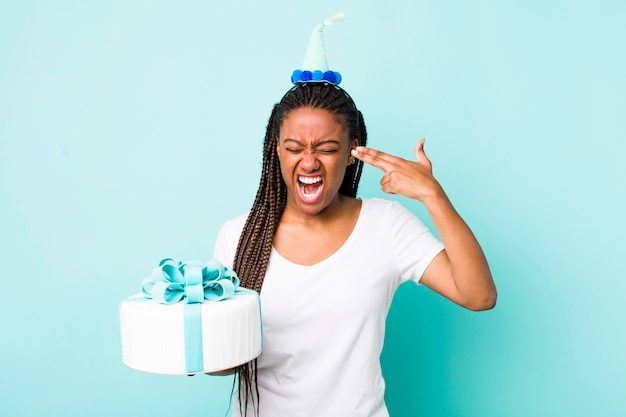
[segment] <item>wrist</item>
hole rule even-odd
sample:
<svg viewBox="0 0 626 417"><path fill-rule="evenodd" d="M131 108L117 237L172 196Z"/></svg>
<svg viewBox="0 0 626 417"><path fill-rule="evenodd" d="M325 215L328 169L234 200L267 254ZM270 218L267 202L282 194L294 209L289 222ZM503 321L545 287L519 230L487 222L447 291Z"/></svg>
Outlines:
<svg viewBox="0 0 626 417"><path fill-rule="evenodd" d="M428 191L421 196L420 201L426 206L435 206L444 203L450 203L445 192L439 183L435 180L433 180L433 186L429 187Z"/></svg>

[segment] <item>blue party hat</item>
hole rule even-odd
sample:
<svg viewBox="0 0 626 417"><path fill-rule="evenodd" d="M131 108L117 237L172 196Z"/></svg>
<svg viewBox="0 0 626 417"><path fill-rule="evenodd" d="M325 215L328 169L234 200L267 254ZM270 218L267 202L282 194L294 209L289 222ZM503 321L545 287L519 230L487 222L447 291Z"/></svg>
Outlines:
<svg viewBox="0 0 626 417"><path fill-rule="evenodd" d="M303 63L302 68L294 71L291 78L293 83L304 82L327 82L337 84L341 83L341 77L340 73L329 69L323 36L323 29L336 21L345 19L345 15L342 11L337 13L316 26L311 34Z"/></svg>

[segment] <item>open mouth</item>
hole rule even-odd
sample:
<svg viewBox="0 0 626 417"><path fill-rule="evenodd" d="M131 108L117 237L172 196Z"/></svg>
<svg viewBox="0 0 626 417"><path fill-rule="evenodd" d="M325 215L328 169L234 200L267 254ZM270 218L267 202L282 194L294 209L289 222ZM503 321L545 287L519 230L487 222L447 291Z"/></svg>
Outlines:
<svg viewBox="0 0 626 417"><path fill-rule="evenodd" d="M301 196L304 200L309 202L313 201L317 199L321 193L323 186L322 176L311 177L299 176L298 178L298 182Z"/></svg>

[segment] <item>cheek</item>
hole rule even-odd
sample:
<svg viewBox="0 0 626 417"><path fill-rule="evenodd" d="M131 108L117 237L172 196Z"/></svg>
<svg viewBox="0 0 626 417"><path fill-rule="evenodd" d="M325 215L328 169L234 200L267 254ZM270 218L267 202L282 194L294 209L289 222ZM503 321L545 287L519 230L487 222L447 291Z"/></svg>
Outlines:
<svg viewBox="0 0 626 417"><path fill-rule="evenodd" d="M278 160L279 166L282 171L289 163L289 153L287 152L282 152L282 150L279 144L277 144L276 149L276 155Z"/></svg>
<svg viewBox="0 0 626 417"><path fill-rule="evenodd" d="M281 176L286 182L290 172L293 165L289 158L289 153L285 153L281 154L278 150L278 165L280 172Z"/></svg>
<svg viewBox="0 0 626 417"><path fill-rule="evenodd" d="M346 170L348 166L347 157L341 157L334 161L333 166L334 178L335 176L338 180L342 180L345 175Z"/></svg>

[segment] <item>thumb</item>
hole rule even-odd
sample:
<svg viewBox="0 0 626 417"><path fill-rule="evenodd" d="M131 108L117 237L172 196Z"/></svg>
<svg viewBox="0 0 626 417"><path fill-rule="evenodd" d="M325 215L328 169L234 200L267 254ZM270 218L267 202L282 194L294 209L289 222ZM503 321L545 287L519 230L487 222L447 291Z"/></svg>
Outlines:
<svg viewBox="0 0 626 417"><path fill-rule="evenodd" d="M424 150L425 138L421 138L418 142L415 148L415 152L416 160L419 163L425 163L429 162L428 158L427 158Z"/></svg>

